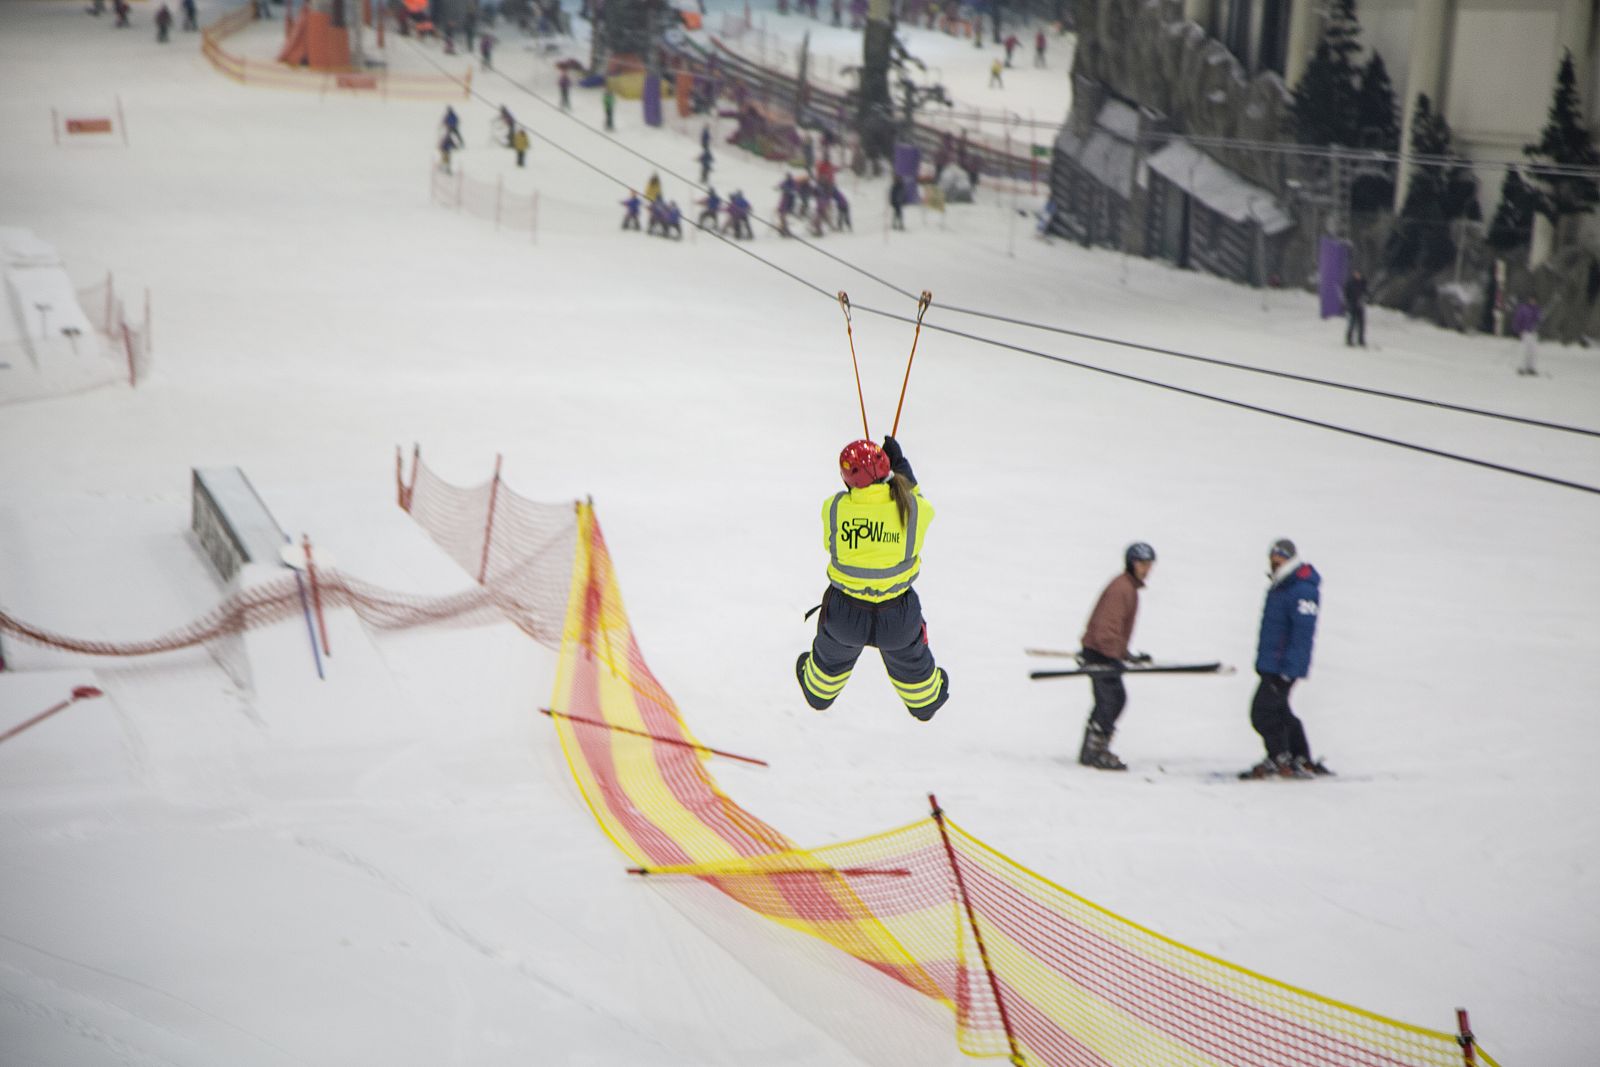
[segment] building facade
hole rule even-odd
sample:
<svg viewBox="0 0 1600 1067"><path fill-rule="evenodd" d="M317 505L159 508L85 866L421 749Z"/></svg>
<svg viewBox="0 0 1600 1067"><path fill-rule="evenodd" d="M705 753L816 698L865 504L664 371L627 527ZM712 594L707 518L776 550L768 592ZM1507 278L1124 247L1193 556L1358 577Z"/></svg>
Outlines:
<svg viewBox="0 0 1600 1067"><path fill-rule="evenodd" d="M1537 140L1545 123L1557 71L1565 53L1572 53L1588 126L1600 140L1600 5L1595 0L1356 0L1362 46L1383 56L1402 111L1402 152L1410 143L1414 106L1418 94L1426 94L1453 129L1455 148L1468 158L1488 163L1522 159L1522 146ZM1291 88L1299 79L1319 39L1325 0L1183 0L1184 14L1231 51L1247 72L1276 71ZM1493 211L1504 170L1486 166L1480 173L1485 212ZM1402 179L1396 187L1397 207L1407 183Z"/></svg>

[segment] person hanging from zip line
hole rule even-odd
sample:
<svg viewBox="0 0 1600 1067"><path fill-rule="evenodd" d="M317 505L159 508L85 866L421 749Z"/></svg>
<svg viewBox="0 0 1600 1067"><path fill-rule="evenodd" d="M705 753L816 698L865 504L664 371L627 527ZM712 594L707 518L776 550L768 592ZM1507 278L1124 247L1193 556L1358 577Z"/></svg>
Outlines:
<svg viewBox="0 0 1600 1067"><path fill-rule="evenodd" d="M944 669L937 667L929 645L919 597L911 585L919 574L922 547L935 510L922 494L911 467L896 439L886 436L881 447L867 438L847 444L839 456L840 474L846 488L824 501L821 512L829 585L823 596L814 644L796 662L796 676L808 704L817 711L827 710L842 692L865 646L878 647L892 685L913 718L928 722L949 697L949 677Z"/></svg>

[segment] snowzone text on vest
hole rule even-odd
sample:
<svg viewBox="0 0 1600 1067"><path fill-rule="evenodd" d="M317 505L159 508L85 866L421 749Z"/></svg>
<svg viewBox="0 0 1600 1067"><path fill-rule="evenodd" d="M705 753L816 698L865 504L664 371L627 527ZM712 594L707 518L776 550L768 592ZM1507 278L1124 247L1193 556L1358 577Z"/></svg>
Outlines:
<svg viewBox="0 0 1600 1067"><path fill-rule="evenodd" d="M862 518L858 518L842 523L839 528L839 535L843 540L846 547L853 549L863 540L884 543L899 543L903 535L900 531L886 530L884 521L873 521Z"/></svg>

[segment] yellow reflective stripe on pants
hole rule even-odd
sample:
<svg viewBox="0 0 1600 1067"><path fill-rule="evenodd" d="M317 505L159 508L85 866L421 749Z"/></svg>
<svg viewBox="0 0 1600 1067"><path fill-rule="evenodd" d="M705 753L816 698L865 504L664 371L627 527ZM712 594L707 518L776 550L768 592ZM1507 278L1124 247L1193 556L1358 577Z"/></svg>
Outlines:
<svg viewBox="0 0 1600 1067"><path fill-rule="evenodd" d="M851 672L847 671L839 675L828 675L816 667L814 657L808 655L804 672L804 684L809 691L820 698L827 699L835 699L843 689L849 679Z"/></svg>
<svg viewBox="0 0 1600 1067"><path fill-rule="evenodd" d="M921 707L932 702L937 698L940 688L940 675L937 669L926 679L916 683L907 683L891 678L891 682L907 707Z"/></svg>

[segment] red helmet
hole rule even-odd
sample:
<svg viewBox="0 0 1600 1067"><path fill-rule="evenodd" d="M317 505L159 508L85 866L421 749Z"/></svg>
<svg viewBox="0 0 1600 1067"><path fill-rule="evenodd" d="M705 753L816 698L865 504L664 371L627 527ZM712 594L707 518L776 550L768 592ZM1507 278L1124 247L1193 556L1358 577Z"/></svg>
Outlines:
<svg viewBox="0 0 1600 1067"><path fill-rule="evenodd" d="M862 439L850 443L842 449L839 459L841 476L846 485L852 488L862 488L873 484L889 476L891 469L889 458L879 445L869 440Z"/></svg>

